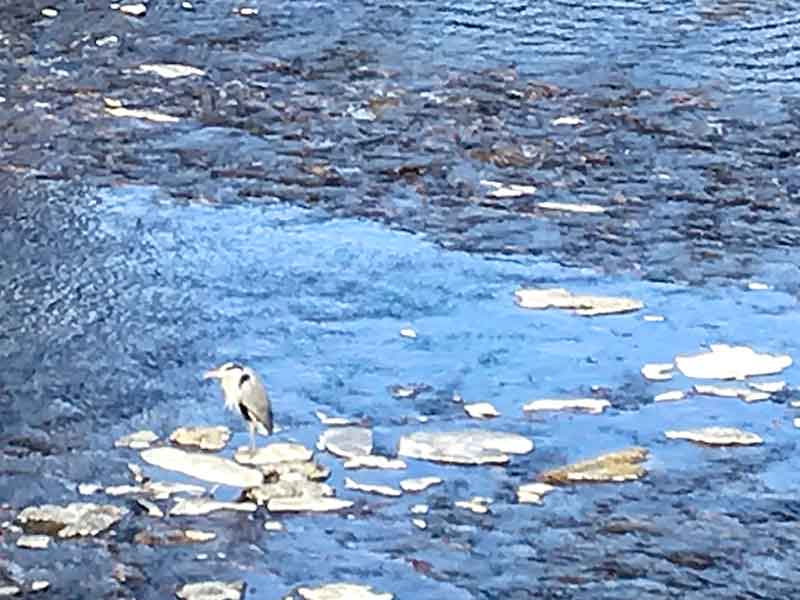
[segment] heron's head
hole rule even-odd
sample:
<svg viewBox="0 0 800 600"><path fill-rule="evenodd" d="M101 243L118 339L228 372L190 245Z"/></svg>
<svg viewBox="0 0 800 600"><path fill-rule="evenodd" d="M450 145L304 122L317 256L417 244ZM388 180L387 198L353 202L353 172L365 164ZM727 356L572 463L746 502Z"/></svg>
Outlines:
<svg viewBox="0 0 800 600"><path fill-rule="evenodd" d="M236 363L231 362L227 362L222 365L214 369L209 370L203 374L203 380L214 379L221 381L234 380L238 381L241 376L245 371L244 367Z"/></svg>

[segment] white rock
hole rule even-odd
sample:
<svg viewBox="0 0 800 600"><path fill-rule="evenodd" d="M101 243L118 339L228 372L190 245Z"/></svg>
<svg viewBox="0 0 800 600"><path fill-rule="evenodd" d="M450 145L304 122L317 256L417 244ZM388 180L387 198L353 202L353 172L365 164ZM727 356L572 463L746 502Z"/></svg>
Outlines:
<svg viewBox="0 0 800 600"><path fill-rule="evenodd" d="M122 108L112 108L106 107L106 112L112 116L120 118L134 118L159 123L174 123L179 122L179 118L173 116L146 110Z"/></svg>
<svg viewBox="0 0 800 600"><path fill-rule="evenodd" d="M420 478L413 478L405 479L400 482L400 486L403 491L409 493L414 493L423 491L428 488L443 483L442 479L438 477L422 477Z"/></svg>
<svg viewBox="0 0 800 600"><path fill-rule="evenodd" d="M604 399L584 398L579 399L568 399L564 400L552 399L544 399L531 401L523 406L523 410L527 412L546 411L582 411L594 414L602 413L605 409L610 406L610 402Z"/></svg>
<svg viewBox="0 0 800 600"><path fill-rule="evenodd" d="M419 392L417 388L406 386L398 385L392 387L391 392L392 396L396 398L408 398L416 396Z"/></svg>
<svg viewBox="0 0 800 600"><path fill-rule="evenodd" d="M661 315L648 314L643 316L643 320L647 322L661 322L665 321L665 317Z"/></svg>
<svg viewBox="0 0 800 600"><path fill-rule="evenodd" d="M528 288L515 291L515 301L521 308L538 309L559 308L573 311L576 315L587 316L596 316L625 313L641 309L644 305L637 300L621 297L611 297L580 295L574 295L565 289L559 288L542 289L538 288Z"/></svg>
<svg viewBox="0 0 800 600"><path fill-rule="evenodd" d="M478 402L480 403L465 404L463 408L468 415L472 418L481 419L493 418L499 416L500 414L492 404L487 402Z"/></svg>
<svg viewBox="0 0 800 600"><path fill-rule="evenodd" d="M565 125L566 126L578 126L584 124L584 121L580 117L576 116L563 116L553 119L551 122L552 125L557 126Z"/></svg>
<svg viewBox="0 0 800 600"><path fill-rule="evenodd" d="M127 510L111 505L101 505L90 503L72 503L64 506L50 505L30 506L22 510L16 518L21 524L32 523L41 523L58 529L57 537L64 538L83 536L93 536L109 528L127 514Z"/></svg>
<svg viewBox="0 0 800 600"><path fill-rule="evenodd" d="M348 459L344 464L344 468L349 469L359 469L366 468L392 470L402 470L407 468L406 462L400 460L378 455L368 455L364 456L355 456Z"/></svg>
<svg viewBox="0 0 800 600"><path fill-rule="evenodd" d="M128 463L127 465L128 469L132 476L134 480L138 483L144 483L145 479L142 468L138 465L134 463Z"/></svg>
<svg viewBox="0 0 800 600"><path fill-rule="evenodd" d="M103 101L105 106L109 108L120 108L124 105L120 100L108 97L104 97Z"/></svg>
<svg viewBox="0 0 800 600"><path fill-rule="evenodd" d="M389 593L382 593L374 592L370 586L347 583L331 583L315 588L310 588L302 587L297 590L298 595L304 600L393 600L393 595Z"/></svg>
<svg viewBox="0 0 800 600"><path fill-rule="evenodd" d="M415 330L411 328L402 328L399 333L401 337L409 338L411 339L415 339L417 338L417 334Z"/></svg>
<svg viewBox="0 0 800 600"><path fill-rule="evenodd" d="M128 15L137 17L142 16L146 13L147 9L146 5L142 3L136 3L134 4L121 4L119 7L120 12Z"/></svg>
<svg viewBox="0 0 800 600"><path fill-rule="evenodd" d="M410 511L412 514L423 515L429 513L429 506L425 504L415 504L410 507Z"/></svg>
<svg viewBox="0 0 800 600"><path fill-rule="evenodd" d="M673 377L673 370L674 366L673 363L647 363L641 367L641 373L644 378L653 381L659 381L668 380Z"/></svg>
<svg viewBox="0 0 800 600"><path fill-rule="evenodd" d="M166 79L171 79L195 76L201 76L205 75L205 71L192 66L170 63L161 63L157 64L143 64L138 67L139 71L145 73L152 73Z"/></svg>
<svg viewBox="0 0 800 600"><path fill-rule="evenodd" d="M272 520L270 521L266 521L263 526L266 531L276 532L280 532L285 531L285 526L281 522Z"/></svg>
<svg viewBox="0 0 800 600"><path fill-rule="evenodd" d="M499 182L487 180L483 180L479 183L486 187L493 188L487 194L488 197L497 198L516 198L536 194L537 188L531 185L503 184Z"/></svg>
<svg viewBox="0 0 800 600"><path fill-rule="evenodd" d="M800 428L800 418L794 418L793 420L793 424L796 428Z"/></svg>
<svg viewBox="0 0 800 600"><path fill-rule="evenodd" d="M346 489L391 497L398 497L402 495L401 491L392 487L383 485L362 484L357 482L350 478L345 478L344 484Z"/></svg>
<svg viewBox="0 0 800 600"><path fill-rule="evenodd" d="M149 448L151 444L158 440L158 436L154 432L147 430L141 430L122 437L115 441L114 446L117 447L126 447L134 449L144 449Z"/></svg>
<svg viewBox="0 0 800 600"><path fill-rule="evenodd" d="M111 36L106 36L99 38L95 40L95 44L99 47L103 47L112 45L116 45L119 41L118 37L114 35L109 35ZM121 103L118 104L117 108L121 107Z"/></svg>
<svg viewBox="0 0 800 600"><path fill-rule="evenodd" d="M535 482L521 485L517 490L517 498L519 503L525 503L542 504L542 497L556 488L554 486L544 483Z"/></svg>
<svg viewBox="0 0 800 600"><path fill-rule="evenodd" d="M328 429L321 434L318 441L317 446L321 451L327 451L337 456L344 458L351 458L357 456L362 456L370 454L372 450L372 430L361 427L348 426Z"/></svg>
<svg viewBox="0 0 800 600"><path fill-rule="evenodd" d="M176 591L176 596L181 600L240 600L243 594L244 586L242 582L205 581L185 585Z"/></svg>
<svg viewBox="0 0 800 600"><path fill-rule="evenodd" d="M355 423L351 420L343 417L330 417L325 413L321 411L317 410L315 414L319 420L323 425L332 426L342 426L351 425Z"/></svg>
<svg viewBox="0 0 800 600"><path fill-rule="evenodd" d="M672 390L657 395L653 398L655 402L676 401L683 399L685 396L684 392L679 390Z"/></svg>
<svg viewBox="0 0 800 600"><path fill-rule="evenodd" d="M21 591L19 587L11 585L5 586L0 586L0 597L6 597L18 595Z"/></svg>
<svg viewBox="0 0 800 600"><path fill-rule="evenodd" d="M170 436L170 441L179 445L197 447L203 450L210 450L215 451L222 450L226 445L232 433L228 427L220 426L215 427L181 427L175 430Z"/></svg>
<svg viewBox="0 0 800 600"><path fill-rule="evenodd" d="M183 531L183 534L187 540L194 542L203 542L210 541L216 538L216 534L212 532L208 532L197 530L188 529Z"/></svg>
<svg viewBox="0 0 800 600"><path fill-rule="evenodd" d="M102 486L96 484L82 483L78 485L78 493L81 495L93 495L99 492L103 489Z"/></svg>
<svg viewBox="0 0 800 600"><path fill-rule="evenodd" d="M699 384L693 386L692 391L696 394L710 396L737 398L749 403L763 401L770 398L770 394L766 392L754 391L748 388L733 386L729 386L703 385Z"/></svg>
<svg viewBox="0 0 800 600"><path fill-rule="evenodd" d="M50 7L46 7L48 8L43 8L41 11L42 16L43 16L47 18L54 18L58 16L58 10L55 9Z"/></svg>
<svg viewBox="0 0 800 600"><path fill-rule="evenodd" d="M751 291L762 291L769 290L769 285L761 282L748 282L748 289Z"/></svg>
<svg viewBox="0 0 800 600"><path fill-rule="evenodd" d="M118 486L112 486L106 487L104 491L106 495L113 496L118 496L141 493L144 489L139 486L125 485L120 485Z"/></svg>
<svg viewBox="0 0 800 600"><path fill-rule="evenodd" d="M550 201L541 202L536 205L539 209L567 212L591 214L598 214L606 212L606 210L603 206L587 203L566 203Z"/></svg>
<svg viewBox="0 0 800 600"><path fill-rule="evenodd" d="M300 444L294 443L273 443L257 449L255 453L251 454L248 448L240 448L236 453L234 457L237 462L250 465L273 465L281 463L296 462L309 462L313 457L313 451Z"/></svg>
<svg viewBox="0 0 800 600"><path fill-rule="evenodd" d="M156 518L160 518L164 516L163 512L154 502L141 498L137 499L137 503L144 508L147 512L148 516Z"/></svg>
<svg viewBox="0 0 800 600"><path fill-rule="evenodd" d="M184 0L181 4L181 8L185 10L190 11L194 9L192 3L186 0Z"/></svg>
<svg viewBox="0 0 800 600"><path fill-rule="evenodd" d="M216 456L188 452L178 449L165 447L146 450L141 453L141 458L146 462L161 468L178 472L202 480L229 486L246 488L260 485L263 480L263 475L259 470L242 466L233 461Z"/></svg>
<svg viewBox="0 0 800 600"><path fill-rule="evenodd" d="M398 448L398 454L410 458L457 464L502 464L508 462L510 454L526 454L533 450L533 442L521 435L499 432L474 430L450 432L418 432L401 437Z"/></svg>
<svg viewBox="0 0 800 600"><path fill-rule="evenodd" d="M459 508L465 509L477 514L485 514L489 512L489 503L488 499L479 497L474 497L468 500L457 501L453 504Z"/></svg>
<svg viewBox="0 0 800 600"><path fill-rule="evenodd" d="M419 529L423 530L427 528L427 524L425 520L417 518L415 518L411 520L412 524Z"/></svg>
<svg viewBox="0 0 800 600"><path fill-rule="evenodd" d="M169 512L170 516L193 516L204 515L221 510L228 510L244 512L253 512L257 509L257 505L252 502L226 502L218 501L207 498L177 498L173 507Z"/></svg>
<svg viewBox="0 0 800 600"><path fill-rule="evenodd" d="M36 580L31 583L31 591L36 592L43 591L49 588L50 585L48 581L44 580Z"/></svg>
<svg viewBox="0 0 800 600"><path fill-rule="evenodd" d="M671 430L665 431L665 436L669 439L682 439L701 444L718 446L737 445L757 445L763 443L762 438L756 434L738 429L726 427L706 427L693 430Z"/></svg>
<svg viewBox="0 0 800 600"><path fill-rule="evenodd" d="M49 545L51 538L46 535L24 535L17 539L17 546L22 548L35 549L46 549Z"/></svg>
<svg viewBox="0 0 800 600"><path fill-rule="evenodd" d="M677 356L675 362L677 367L686 377L706 379L743 379L749 376L768 375L779 373L792 364L792 358L787 355L774 355L763 353L758 353L746 346L732 346L721 344L709 346L711 351L689 356Z"/></svg>
<svg viewBox="0 0 800 600"><path fill-rule="evenodd" d="M753 389L757 391L771 394L783 391L786 386L786 381L774 381L772 382L750 382L748 385Z"/></svg>
<svg viewBox="0 0 800 600"><path fill-rule="evenodd" d="M241 7L236 11L239 15L244 16L256 16L259 12L257 8L247 7Z"/></svg>
<svg viewBox="0 0 800 600"><path fill-rule="evenodd" d="M352 506L354 502L331 497L323 497L301 496L302 497L282 498L271 498L267 504L267 510L270 512L325 512L341 510Z"/></svg>
<svg viewBox="0 0 800 600"><path fill-rule="evenodd" d="M193 496L201 496L206 492L206 488L197 485L178 483L155 481L148 481L142 487L144 493L152 496L157 500L164 500L175 494L185 494Z"/></svg>

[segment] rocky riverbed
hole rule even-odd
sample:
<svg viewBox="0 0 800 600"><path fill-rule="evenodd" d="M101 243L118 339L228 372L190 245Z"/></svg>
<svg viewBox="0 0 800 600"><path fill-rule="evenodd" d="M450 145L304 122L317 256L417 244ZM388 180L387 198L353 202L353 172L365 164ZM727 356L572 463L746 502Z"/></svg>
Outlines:
<svg viewBox="0 0 800 600"><path fill-rule="evenodd" d="M797 126L796 3L594 7L446 4L154 2L2 4L0 90L0 305L2 309L0 400L0 594L48 598L534 598L790 597L797 588L798 384ZM279 431L249 457L246 432L199 377L205 369L232 358L257 368L271 391Z"/></svg>

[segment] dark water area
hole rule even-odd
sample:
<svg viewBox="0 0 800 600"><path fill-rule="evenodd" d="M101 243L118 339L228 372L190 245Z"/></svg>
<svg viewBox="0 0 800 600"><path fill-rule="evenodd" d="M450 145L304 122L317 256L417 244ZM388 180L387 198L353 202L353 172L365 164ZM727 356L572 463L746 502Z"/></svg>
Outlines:
<svg viewBox="0 0 800 600"><path fill-rule="evenodd" d="M410 460L407 471L346 472L334 457L318 452L339 495L358 503L345 515L283 517L286 533L265 533L263 512L174 519L175 525L215 531L217 539L204 545L151 547L133 541L147 522L133 499L109 498L132 511L112 532L84 541L56 541L45 551L19 549L9 528L0 528L0 584L46 578L52 586L37 598L172 598L178 584L212 578L246 580L248 598L282 598L298 586L341 580L367 583L398 598L789 598L796 592L800 507L796 501L796 367L779 374L789 389L762 403L700 396L656 404L654 394L692 387L687 377L649 383L640 366L723 342L798 357L798 318L800 3L727 2L664 3L250 2L259 14L243 18L234 2L152 2L143 17L127 17L104 2L0 4L0 523L31 503L76 501L78 483L127 484L136 452L112 448L117 437L143 427L165 436L182 424L227 424L236 433L230 447L246 444L246 433L200 376L206 368L234 357L262 372L273 398L280 440L313 445L322 429L314 410L361 420L373 428L377 453L394 454L399 436L418 430L478 428L521 433L537 447L504 467L452 467ZM639 482L558 488L539 506L517 504L514 489L549 468L634 444L649 448L648 475ZM638 298L646 307L637 313L588 319L557 311L525 311L514 305L513 291L528 285ZM706 448L664 439L664 429L730 425L759 434L765 444L750 448ZM386 499L344 490L343 477L394 485L403 477L439 475L446 483L421 494ZM524 414L521 406L532 398L606 397L612 405L603 415ZM468 402L490 401L501 417L476 423L451 398L456 391ZM178 119L160 123L111 115L105 99ZM512 198L490 197L482 180L536 186L536 194ZM200 76L165 79L139 66L175 62L204 70ZM475 515L452 504L476 495L494 498L489 515ZM605 212L579 213L542 209L541 202L588 203ZM424 531L411 525L410 505L430 504ZM422 385L415 398L395 398L389 391L395 385ZM397 335L404 326L418 331L414 341ZM60 11L54 19L39 13L51 5ZM750 281L764 282L769 290L749 290Z"/></svg>

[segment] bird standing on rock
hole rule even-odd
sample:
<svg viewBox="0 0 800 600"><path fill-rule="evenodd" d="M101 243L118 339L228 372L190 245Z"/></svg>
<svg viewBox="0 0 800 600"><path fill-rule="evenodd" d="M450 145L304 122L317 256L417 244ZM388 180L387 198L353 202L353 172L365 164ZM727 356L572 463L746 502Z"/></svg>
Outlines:
<svg viewBox="0 0 800 600"><path fill-rule="evenodd" d="M223 394L225 407L234 412L238 412L248 424L250 436L250 450L251 454L255 453L255 432L257 427L262 434L271 435L273 431L273 418L270 400L264 386L255 371L249 368L232 362L228 362L219 367L208 371L203 375L203 379L215 379L219 381Z"/></svg>

